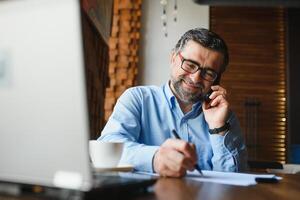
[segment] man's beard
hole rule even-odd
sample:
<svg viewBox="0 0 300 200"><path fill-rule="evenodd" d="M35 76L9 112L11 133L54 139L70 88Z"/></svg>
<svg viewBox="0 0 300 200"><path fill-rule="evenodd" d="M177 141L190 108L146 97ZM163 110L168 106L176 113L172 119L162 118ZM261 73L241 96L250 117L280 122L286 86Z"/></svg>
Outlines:
<svg viewBox="0 0 300 200"><path fill-rule="evenodd" d="M181 75L176 79L172 77L171 78L171 84L172 84L175 91L176 95L182 102L187 103L195 103L203 100L204 96L204 91L203 93L204 87L203 85L199 83L195 84L193 82L193 81L188 78ZM184 81L190 84L193 84L197 87L199 88L199 90L195 92L191 92L183 88L182 83Z"/></svg>

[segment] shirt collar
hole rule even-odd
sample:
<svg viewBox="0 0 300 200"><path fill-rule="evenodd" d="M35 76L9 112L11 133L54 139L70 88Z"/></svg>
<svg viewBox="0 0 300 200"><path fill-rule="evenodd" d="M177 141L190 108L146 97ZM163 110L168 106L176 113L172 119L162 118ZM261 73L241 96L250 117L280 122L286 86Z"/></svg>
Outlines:
<svg viewBox="0 0 300 200"><path fill-rule="evenodd" d="M175 97L172 91L171 90L169 83L169 81L166 83L165 83L164 87L165 95L167 99L168 103L171 109L172 108L175 106Z"/></svg>
<svg viewBox="0 0 300 200"><path fill-rule="evenodd" d="M198 102L194 104L193 103L192 109L192 113L193 111L192 117L195 117L199 115L202 111L202 102L200 101Z"/></svg>

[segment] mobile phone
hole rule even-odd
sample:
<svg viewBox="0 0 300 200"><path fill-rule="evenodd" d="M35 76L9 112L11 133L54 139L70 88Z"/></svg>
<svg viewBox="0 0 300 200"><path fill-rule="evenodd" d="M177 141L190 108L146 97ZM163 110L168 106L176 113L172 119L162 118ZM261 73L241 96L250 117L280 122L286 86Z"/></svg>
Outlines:
<svg viewBox="0 0 300 200"><path fill-rule="evenodd" d="M209 97L212 93L214 91L211 90L203 96L205 97L203 98L205 102L209 103L211 99Z"/></svg>
<svg viewBox="0 0 300 200"><path fill-rule="evenodd" d="M213 90L210 90L209 92L204 95L203 100L208 103L212 100L208 97L212 94ZM220 84L220 80L221 78L219 75L218 78L214 81L213 85L219 85Z"/></svg>

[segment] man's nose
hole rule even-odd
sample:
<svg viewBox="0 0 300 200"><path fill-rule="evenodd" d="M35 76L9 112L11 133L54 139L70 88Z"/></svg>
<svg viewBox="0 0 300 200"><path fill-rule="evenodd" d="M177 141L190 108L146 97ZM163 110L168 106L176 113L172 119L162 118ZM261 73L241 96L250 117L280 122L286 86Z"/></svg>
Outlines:
<svg viewBox="0 0 300 200"><path fill-rule="evenodd" d="M201 82L202 80L201 74L201 70L197 70L199 71L194 72L196 73L190 74L190 79L195 83Z"/></svg>

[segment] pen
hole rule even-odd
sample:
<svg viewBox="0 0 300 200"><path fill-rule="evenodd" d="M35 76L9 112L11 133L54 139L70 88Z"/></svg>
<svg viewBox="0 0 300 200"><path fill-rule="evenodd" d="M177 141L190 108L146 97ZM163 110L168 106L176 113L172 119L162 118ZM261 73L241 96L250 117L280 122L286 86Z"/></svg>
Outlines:
<svg viewBox="0 0 300 200"><path fill-rule="evenodd" d="M277 179L274 177L270 178L256 177L255 180L256 182L261 183L278 183L279 182L278 179Z"/></svg>
<svg viewBox="0 0 300 200"><path fill-rule="evenodd" d="M181 139L179 135L178 134L174 128L172 131L172 132L176 139ZM194 166L197 171L202 175L204 174L202 172L201 169L198 164L194 164L196 165Z"/></svg>

